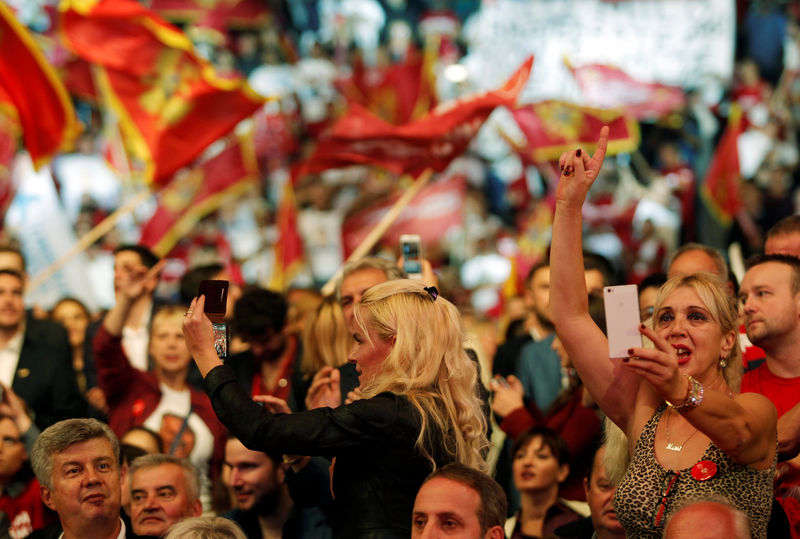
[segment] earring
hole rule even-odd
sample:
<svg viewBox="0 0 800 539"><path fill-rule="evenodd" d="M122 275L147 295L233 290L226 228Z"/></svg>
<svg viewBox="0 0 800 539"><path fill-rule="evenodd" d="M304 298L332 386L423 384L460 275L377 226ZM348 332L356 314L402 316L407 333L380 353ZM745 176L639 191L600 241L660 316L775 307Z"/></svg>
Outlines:
<svg viewBox="0 0 800 539"><path fill-rule="evenodd" d="M719 364L722 369L725 369L727 366L727 360L725 357L721 357L719 361Z"/></svg>

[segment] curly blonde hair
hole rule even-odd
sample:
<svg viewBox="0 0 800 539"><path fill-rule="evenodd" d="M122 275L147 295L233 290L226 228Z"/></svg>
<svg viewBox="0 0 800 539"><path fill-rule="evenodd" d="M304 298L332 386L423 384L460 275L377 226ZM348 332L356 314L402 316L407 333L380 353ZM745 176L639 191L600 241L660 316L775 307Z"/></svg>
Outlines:
<svg viewBox="0 0 800 539"><path fill-rule="evenodd" d="M454 305L442 297L434 298L418 280L399 279L379 284L366 291L354 311L355 322L365 336L370 328L383 340L396 339L393 348L381 366L380 372L362 388L362 396L371 397L386 391L405 396L419 412L422 424L416 443L418 450L433 463L432 425L440 432L445 452L457 462L482 471L486 470L485 452L489 445L486 436L487 425L481 402L477 395L477 366L468 356L463 346L464 333L460 314Z"/></svg>
<svg viewBox="0 0 800 539"><path fill-rule="evenodd" d="M347 357L353 341L352 335L348 329L341 307L335 296L330 295L325 297L307 318L302 333L303 355L300 368L304 378L310 378L324 366L337 367L347 362Z"/></svg>

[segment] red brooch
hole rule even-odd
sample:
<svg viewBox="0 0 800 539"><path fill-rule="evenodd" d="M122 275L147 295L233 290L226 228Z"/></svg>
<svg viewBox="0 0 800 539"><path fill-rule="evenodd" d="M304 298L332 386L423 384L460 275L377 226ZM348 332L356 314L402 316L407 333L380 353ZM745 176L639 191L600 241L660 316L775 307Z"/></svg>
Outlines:
<svg viewBox="0 0 800 539"><path fill-rule="evenodd" d="M698 481L705 481L715 476L717 472L717 466L714 462L707 460L703 460L694 465L691 470L691 476Z"/></svg>

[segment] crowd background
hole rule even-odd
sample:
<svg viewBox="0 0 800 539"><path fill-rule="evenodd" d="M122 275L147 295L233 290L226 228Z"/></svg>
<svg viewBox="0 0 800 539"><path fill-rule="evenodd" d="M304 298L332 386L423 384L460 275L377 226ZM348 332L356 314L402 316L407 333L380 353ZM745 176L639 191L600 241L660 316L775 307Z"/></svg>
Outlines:
<svg viewBox="0 0 800 539"><path fill-rule="evenodd" d="M334 2L241 3L256 6L247 21L189 2L150 2L152 9L181 27L223 76L244 75L256 92L273 97L253 118L253 139L259 161L258 178L235 196L219 197L208 214L172 240L158 295L175 298L180 277L190 267L213 261L227 264L236 280L285 290L291 288L317 289L332 277L365 229L374 224L367 215L409 185L395 175L374 167L347 167L295 179L296 225L302 252L289 268L275 257L275 247L288 232L278 223L284 190L292 166L310 154L319 137L359 94L369 108L402 123L402 86L428 50L436 60L422 69L435 80L429 102L445 102L477 86L451 74L468 52L469 18L480 12L481 2L391 2L363 0ZM682 88L683 104L667 114L639 121L640 141L636 150L610 159L585 208L587 248L610 259L621 281L636 282L662 265L679 244L693 239L725 251L735 241L744 257L761 249L764 231L781 218L796 212L798 172L797 134L800 117L800 41L797 6L789 2L737 2L735 64L733 79L719 82L713 98L705 88ZM552 219L552 191L557 177L550 162L527 161L524 152L486 150L482 134L443 176L464 178L438 196L425 198L394 232L424 232L424 251L456 305L494 321L514 304L527 270L546 253ZM113 150L102 103L73 95L84 130L73 152L56 157L52 167L60 202L78 239L143 188L105 162ZM167 192L144 202L80 256L80 263L91 280L91 293L76 285L76 293L95 314L113 305L111 250L120 243L154 244L168 234L169 222L153 240L150 220L170 201ZM709 186L709 167L738 113L739 161L735 180ZM42 36L52 33L56 17L53 4L21 3L17 16ZM19 242L30 261L32 252L14 200L3 232L7 242ZM397 255L396 233L391 233L371 251L392 258ZM28 292L28 301L48 310L60 298ZM57 257L30 263L33 277ZM454 212L443 196L455 196L459 206ZM443 220L431 224L431 214Z"/></svg>

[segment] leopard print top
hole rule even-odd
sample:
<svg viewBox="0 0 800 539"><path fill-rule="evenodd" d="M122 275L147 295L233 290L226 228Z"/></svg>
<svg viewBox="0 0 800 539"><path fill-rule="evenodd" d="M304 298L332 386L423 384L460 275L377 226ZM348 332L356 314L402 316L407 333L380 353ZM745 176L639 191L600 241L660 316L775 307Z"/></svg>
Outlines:
<svg viewBox="0 0 800 539"><path fill-rule="evenodd" d="M679 507L683 501L701 498L711 495L724 497L747 514L752 524L752 538L765 539L772 504L773 486L776 464L765 470L757 470L737 463L713 443L709 444L701 460L713 462L717 467L716 473L705 481L693 478L692 468L681 469L670 489L663 515L658 526L654 528L654 515L660 509L659 504L662 490L671 477L671 473L657 462L654 451L655 430L667 405L662 405L647 422L636 444L631 462L615 493L614 506L619 520L626 530L628 539L639 538L661 538L664 524L674 508Z"/></svg>

